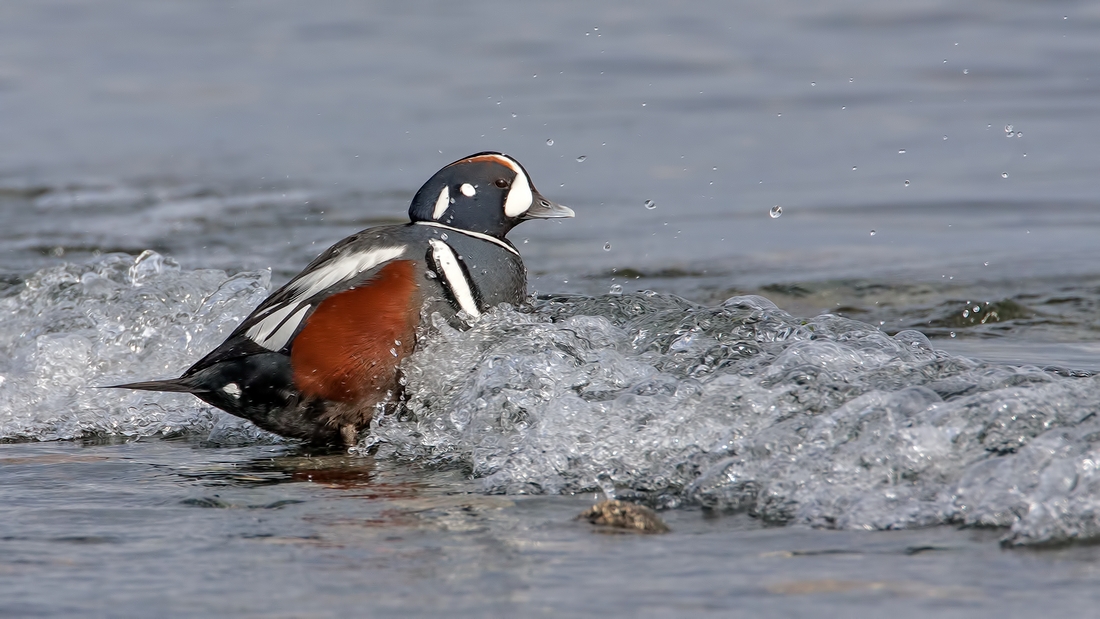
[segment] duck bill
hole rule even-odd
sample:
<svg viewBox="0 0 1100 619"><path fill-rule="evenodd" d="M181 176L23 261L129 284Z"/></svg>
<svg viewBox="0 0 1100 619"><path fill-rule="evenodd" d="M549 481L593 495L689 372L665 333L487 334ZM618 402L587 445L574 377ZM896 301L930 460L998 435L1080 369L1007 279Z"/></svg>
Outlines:
<svg viewBox="0 0 1100 619"><path fill-rule="evenodd" d="M564 218L571 218L575 217L575 212L569 207L555 203L547 199L536 191L533 194L532 204L528 209L520 218L525 219Z"/></svg>

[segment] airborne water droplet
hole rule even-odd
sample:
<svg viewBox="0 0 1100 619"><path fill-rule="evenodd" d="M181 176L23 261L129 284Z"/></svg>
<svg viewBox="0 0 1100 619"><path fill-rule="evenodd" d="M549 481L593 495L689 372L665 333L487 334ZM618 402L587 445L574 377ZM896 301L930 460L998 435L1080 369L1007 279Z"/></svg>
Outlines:
<svg viewBox="0 0 1100 619"><path fill-rule="evenodd" d="M609 294L619 296L617 295L622 295L623 291L622 285L615 284L610 287Z"/></svg>
<svg viewBox="0 0 1100 619"><path fill-rule="evenodd" d="M870 236L875 236L876 234L876 230L872 230L874 229L870 230Z"/></svg>
<svg viewBox="0 0 1100 619"><path fill-rule="evenodd" d="M1001 177L1007 179L1009 176L1010 175L1006 172L1002 172Z"/></svg>
<svg viewBox="0 0 1100 619"><path fill-rule="evenodd" d="M775 205L770 209L769 214L772 219L779 218L782 214L783 210L781 206Z"/></svg>
<svg viewBox="0 0 1100 619"><path fill-rule="evenodd" d="M446 232L440 234L440 239L445 241L446 240L449 238Z"/></svg>
<svg viewBox="0 0 1100 619"><path fill-rule="evenodd" d="M907 187L911 186L910 185L910 181L909 180L905 180L904 182L904 186Z"/></svg>
<svg viewBox="0 0 1100 619"><path fill-rule="evenodd" d="M652 210L656 208L656 203L652 200L646 200L644 204L646 209Z"/></svg>
<svg viewBox="0 0 1100 619"><path fill-rule="evenodd" d="M603 247L604 251L610 251L611 247L611 243L610 242L606 242Z"/></svg>
<svg viewBox="0 0 1100 619"><path fill-rule="evenodd" d="M578 156L576 160L578 162L583 162L585 161L587 157L584 155L580 155L582 156Z"/></svg>
<svg viewBox="0 0 1100 619"><path fill-rule="evenodd" d="M852 171L856 171L857 170L857 166L852 166Z"/></svg>
<svg viewBox="0 0 1100 619"><path fill-rule="evenodd" d="M906 150L904 149L899 149L898 154L905 154L906 152Z"/></svg>
<svg viewBox="0 0 1100 619"><path fill-rule="evenodd" d="M549 146L553 146L554 144L554 140L552 139L547 139L546 141L546 145Z"/></svg>

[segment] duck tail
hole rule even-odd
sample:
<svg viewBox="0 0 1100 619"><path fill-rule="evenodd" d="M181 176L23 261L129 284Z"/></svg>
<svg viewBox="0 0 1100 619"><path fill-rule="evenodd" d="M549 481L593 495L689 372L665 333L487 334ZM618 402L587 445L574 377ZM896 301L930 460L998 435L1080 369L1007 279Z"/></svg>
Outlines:
<svg viewBox="0 0 1100 619"><path fill-rule="evenodd" d="M166 392L191 393L200 393L210 391L208 389L195 385L184 378L178 378L176 379L147 381L115 385L104 386L100 388L114 388Z"/></svg>

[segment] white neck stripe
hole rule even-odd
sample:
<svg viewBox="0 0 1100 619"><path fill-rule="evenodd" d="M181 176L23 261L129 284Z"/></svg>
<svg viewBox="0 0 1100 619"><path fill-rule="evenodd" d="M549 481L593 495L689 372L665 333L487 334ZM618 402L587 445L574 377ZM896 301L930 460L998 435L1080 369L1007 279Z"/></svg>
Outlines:
<svg viewBox="0 0 1100 619"><path fill-rule="evenodd" d="M450 201L449 190L449 186L444 186L438 197L433 210L432 217L434 219L438 219L442 216L449 206Z"/></svg>
<svg viewBox="0 0 1100 619"><path fill-rule="evenodd" d="M413 225L422 225L436 227L449 230L491 242L503 248L516 256L520 256L519 251L506 242L486 234L457 228L436 222L424 221L414 221Z"/></svg>

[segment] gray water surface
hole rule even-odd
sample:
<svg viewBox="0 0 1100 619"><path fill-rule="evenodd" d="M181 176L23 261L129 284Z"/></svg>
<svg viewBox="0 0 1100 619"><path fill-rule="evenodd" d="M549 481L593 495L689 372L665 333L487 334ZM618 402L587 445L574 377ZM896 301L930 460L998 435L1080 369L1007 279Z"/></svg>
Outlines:
<svg viewBox="0 0 1100 619"><path fill-rule="evenodd" d="M603 3L472 3L119 2L7 1L0 10L0 438L0 612L13 616L675 615L882 616L1090 616L1097 604L1100 487L1094 462L1100 352L1100 213L1095 177L1100 165L1100 10L1086 2ZM534 314L498 313L466 335L435 331L415 367L411 418L388 420L351 455L312 456L182 396L108 392L95 385L177 374L217 343L262 298L334 241L366 226L402 221L411 195L436 169L459 157L490 148L522 160L542 193L577 210L575 221L526 223L511 234L530 271L530 288L543 296ZM602 488L659 506L673 533L664 536L606 535L572 520ZM744 295L763 295L787 313L774 311Z"/></svg>

